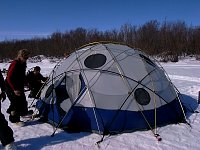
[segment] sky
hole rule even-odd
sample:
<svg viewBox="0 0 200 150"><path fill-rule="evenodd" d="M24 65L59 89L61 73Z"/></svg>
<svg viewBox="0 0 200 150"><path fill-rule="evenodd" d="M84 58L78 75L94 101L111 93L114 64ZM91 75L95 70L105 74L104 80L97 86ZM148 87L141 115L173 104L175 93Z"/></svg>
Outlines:
<svg viewBox="0 0 200 150"><path fill-rule="evenodd" d="M10 127L13 129L14 133L15 142L19 150L66 150L64 149L73 150L200 150L200 127L199 129L200 121L200 113L186 113L188 123L190 123L191 127L185 123L175 124L171 124L157 128L158 133L162 139L162 141L158 141L152 134L151 130L143 131L137 131L130 133L126 133L115 135L109 136L105 136L104 141L97 145L96 142L100 140L103 136L93 133L82 132L74 133L67 133L62 130L58 129L56 132L54 137L50 137L55 129L49 124L36 122L38 120L28 121L24 127L20 127L8 122ZM176 63L172 63L170 62L161 64L169 76L172 82L182 94L181 99L184 103L184 105L193 110L200 112L200 107L197 103L198 92L200 91L200 66L199 68L200 62L195 60L195 58L187 58ZM27 70L37 65L41 66L41 73L44 75L48 75L53 68L56 64L56 63L44 58L41 62L36 63L32 63L28 61L27 66ZM5 116L7 120L9 115L5 112L9 105L9 101L7 98L2 104L2 112ZM0 63L0 68L9 68L9 63ZM30 106L33 100L27 97ZM3 148L0 142L0 149L4 149ZM30 94L26 91L26 95Z"/></svg>
<svg viewBox="0 0 200 150"><path fill-rule="evenodd" d="M189 25L196 26L200 26L200 20L199 16L200 12L200 0L2 0L0 4L0 41L16 39L26 39L36 37L46 37L50 35L55 32L63 32L75 29L79 27L82 27L86 29L92 29L94 28L102 31L114 29L119 29L123 24L127 23L138 26L142 25L151 20L156 20L162 23L164 21L185 21Z"/></svg>

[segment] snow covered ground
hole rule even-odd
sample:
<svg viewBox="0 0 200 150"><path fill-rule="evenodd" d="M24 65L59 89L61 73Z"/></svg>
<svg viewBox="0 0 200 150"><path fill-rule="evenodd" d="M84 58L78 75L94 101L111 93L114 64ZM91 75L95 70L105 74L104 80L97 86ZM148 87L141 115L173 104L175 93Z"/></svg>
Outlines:
<svg viewBox="0 0 200 150"><path fill-rule="evenodd" d="M54 130L52 126L46 123L40 123L36 121L32 121L28 123L26 127L20 127L13 124L9 123L14 132L14 137L19 150L50 150L54 149L59 150L66 150L64 149L73 150L126 150L200 150L200 113L188 113L187 115L188 121L191 126L183 123L179 124L173 124L158 128L158 135L159 133L163 141L158 141L153 135L151 131L138 131L131 133L127 133L111 136L106 136L103 142L101 142L98 146L95 142L99 141L103 136L92 133L80 132L82 133L67 133L62 130L58 129L54 137L51 136ZM197 101L198 95L198 91L200 91L200 62L195 60L194 58L188 58L190 59L185 59L176 63L160 63L164 68L168 74L170 78L177 88L183 95L184 99L184 103L192 109L200 112L200 107L198 107ZM39 65L42 69L41 73L46 77L52 69L56 63L51 63L45 58L42 62L36 63L32 63L28 62L27 69L29 69L37 65ZM8 114L6 113L9 103L7 98L2 104L2 111L8 120ZM0 63L0 69L8 68L9 64L5 63ZM32 99L27 98L28 102L31 103ZM0 143L0 149L3 149L2 145Z"/></svg>

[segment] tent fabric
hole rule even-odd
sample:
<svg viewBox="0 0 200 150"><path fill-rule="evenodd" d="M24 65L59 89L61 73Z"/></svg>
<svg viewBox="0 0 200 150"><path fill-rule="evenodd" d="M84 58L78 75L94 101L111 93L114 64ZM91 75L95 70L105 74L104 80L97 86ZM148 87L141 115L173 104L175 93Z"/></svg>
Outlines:
<svg viewBox="0 0 200 150"><path fill-rule="evenodd" d="M54 68L50 74L48 81L41 92L41 100L39 101L37 106L40 112L44 112L39 107L48 108L47 114L49 122L56 124L63 128L68 128L72 127L84 131L95 132L101 134L109 133L110 134L146 129L150 129L170 123L177 123L184 120L184 108L178 96L178 93L174 86L170 81L166 73L157 61L141 51L122 44L112 43L104 43L98 42L84 46L70 55L68 58L64 59L58 64Z"/></svg>

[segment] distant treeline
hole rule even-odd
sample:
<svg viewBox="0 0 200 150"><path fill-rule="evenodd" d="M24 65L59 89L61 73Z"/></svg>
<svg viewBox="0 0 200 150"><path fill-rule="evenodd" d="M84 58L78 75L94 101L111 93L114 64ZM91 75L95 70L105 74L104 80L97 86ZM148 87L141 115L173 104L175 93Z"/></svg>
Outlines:
<svg viewBox="0 0 200 150"><path fill-rule="evenodd" d="M17 51L24 48L31 50L31 56L42 55L49 56L62 57L64 53L70 53L80 47L84 45L92 42L105 41L111 41L115 42L124 43L134 48L138 48L151 55L160 55L164 61L168 61L169 58L172 61L177 61L178 56L185 55L193 55L198 56L200 53L200 26L189 26L183 21L170 22L166 21L160 23L156 20L151 20L143 25L139 26L128 24L121 25L120 29L115 29L103 31L100 31L96 29L91 29L77 28L73 30L67 31L63 33L61 32L56 32L48 37L44 38L35 38L27 40L18 40L6 41L0 42L0 59L10 58L13 59L16 55Z"/></svg>

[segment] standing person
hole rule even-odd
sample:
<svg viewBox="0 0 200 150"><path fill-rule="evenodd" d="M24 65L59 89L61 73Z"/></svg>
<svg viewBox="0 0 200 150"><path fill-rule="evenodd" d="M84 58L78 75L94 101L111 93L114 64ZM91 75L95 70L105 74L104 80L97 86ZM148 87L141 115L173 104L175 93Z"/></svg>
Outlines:
<svg viewBox="0 0 200 150"><path fill-rule="evenodd" d="M24 90L25 79L26 69L26 62L30 54L30 53L27 49L26 49L19 50L19 51L16 59L12 61L9 67L7 75L5 82L6 88L6 93L10 101L10 105L7 111L10 115L9 116L9 121L13 123L15 123L21 126L25 125L24 124L24 122L20 121L20 116L24 116L28 114L28 106L25 95Z"/></svg>
<svg viewBox="0 0 200 150"><path fill-rule="evenodd" d="M0 140L2 144L5 148L5 150L9 149L12 150L16 150L17 148L14 142L13 132L11 128L8 126L8 122L6 121L4 116L1 112L1 101L4 101L6 98L5 90L5 86L4 79L2 75L1 70L0 71L0 86L1 90L0 95Z"/></svg>
<svg viewBox="0 0 200 150"><path fill-rule="evenodd" d="M32 98L39 98L40 92L39 92L43 84L47 79L48 78L44 77L43 76L40 72L41 68L39 66L35 66L37 67L34 67L33 71L30 71L27 75L27 80L26 78L28 85L29 89L30 87L30 92L29 97Z"/></svg>

